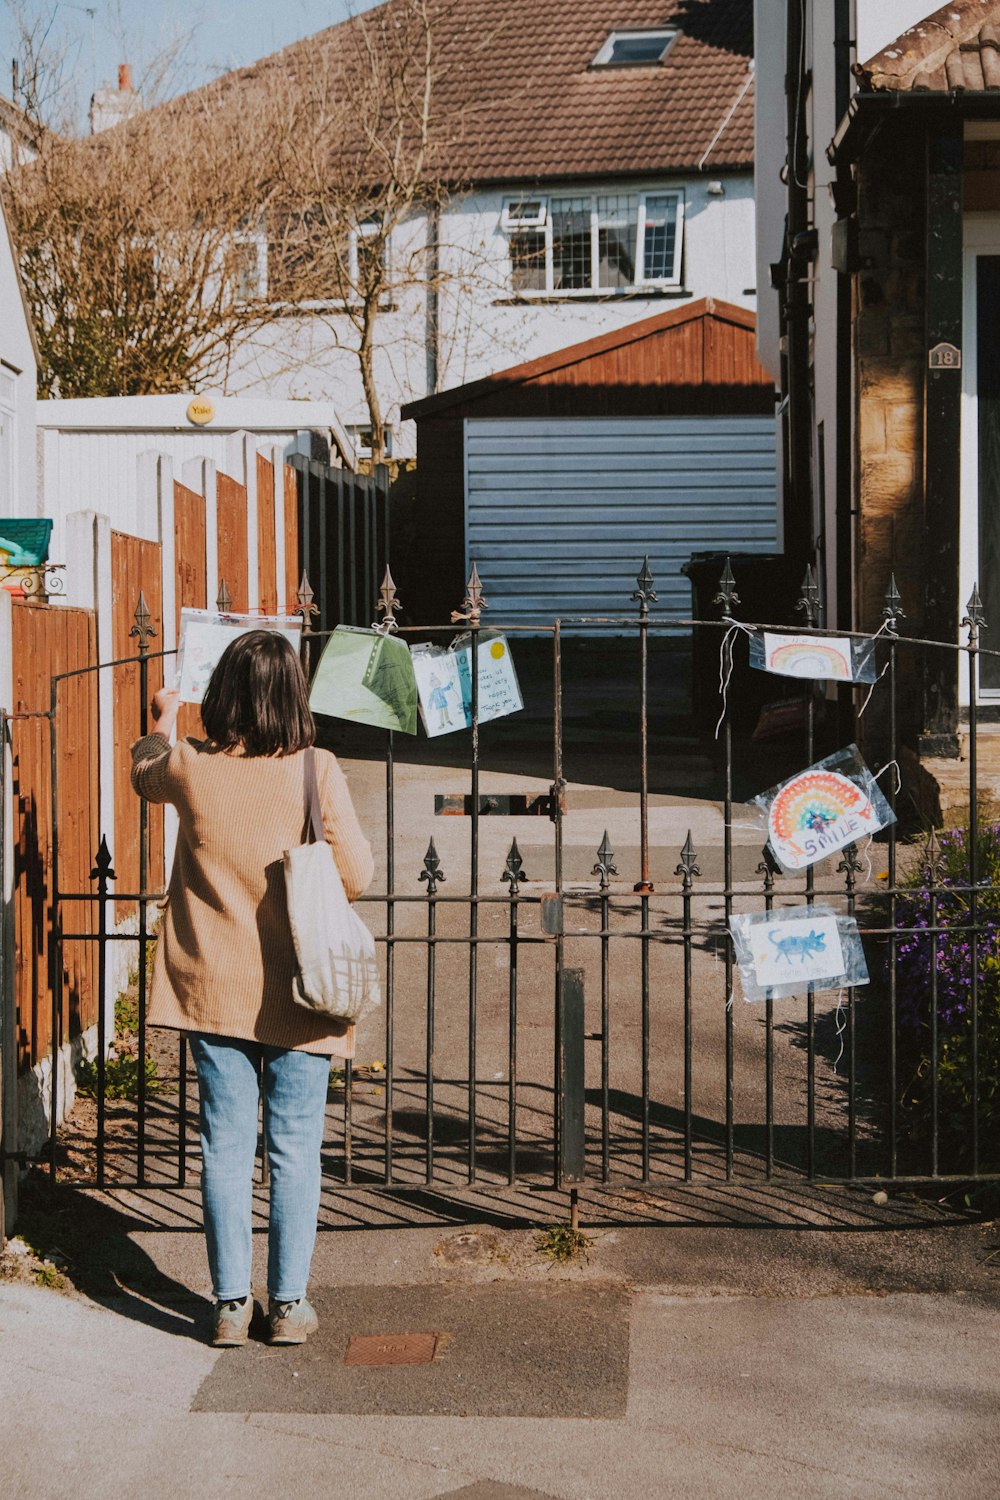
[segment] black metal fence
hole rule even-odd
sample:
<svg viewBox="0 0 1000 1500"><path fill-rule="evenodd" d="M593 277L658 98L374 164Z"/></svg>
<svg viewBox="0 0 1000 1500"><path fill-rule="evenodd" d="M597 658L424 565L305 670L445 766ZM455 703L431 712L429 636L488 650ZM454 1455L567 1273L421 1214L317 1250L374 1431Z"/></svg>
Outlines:
<svg viewBox="0 0 1000 1500"><path fill-rule="evenodd" d="M792 733L761 751L734 731L729 705L743 675L735 584L727 566L720 585L717 622L678 621L657 612L654 580L643 566L628 614L555 620L545 633L491 622L532 665L524 715L480 725L475 671L470 732L433 743L445 788L431 807L424 756L390 732L344 728L337 747L381 783L382 827L369 829L381 857L376 886L361 902L384 956L383 1009L360 1030L358 1059L333 1076L325 1166L328 1186L342 1190L613 1185L964 1180L997 1175L999 1163L986 1080L997 1073L1000 892L993 825L982 820L977 754L981 606L974 595L964 622L965 642L945 645L903 636L894 584L875 643L878 677L873 687L848 687L856 722L867 696L880 703L884 742L873 764L897 821L865 848L852 844L799 875L783 875L742 799L838 748L813 681L800 684ZM138 892L116 891L106 842L95 855L96 931L79 931L77 898L53 891L54 947L69 940L96 942L100 956L96 1135L84 1176L100 1185L186 1185L193 1157L192 1087L184 1038L156 1039L162 1066L157 1093L146 1073L151 1044L144 1017L151 911L163 892L147 888L147 860ZM809 907L821 902L859 921L872 983L830 991L805 983L797 996L744 1003L728 923L732 914ZM930 654L942 652L968 675L968 727L961 826L941 839L920 829L899 780L901 685ZM677 794L672 741L658 728L664 677L658 641L681 626L717 633L723 695L698 798ZM107 949L124 941L139 948L136 1101L110 1106L106 1086ZM568 666L587 658L563 647L568 624L614 644L612 723L603 722L603 776L594 774L593 728L563 725ZM488 605L475 571L450 625L407 629L409 639L447 639L458 625L478 641ZM801 634L823 635L812 576L803 588ZM111 901L138 902L138 932L113 931ZM383 629L394 629L395 591L387 574L378 603ZM312 628L308 584L302 602L307 652L329 632ZM140 694L147 701L148 640L139 632ZM75 727L53 720L53 764ZM60 1173L60 1138L53 1112L49 1171ZM136 803L136 838L148 845L145 807Z"/></svg>

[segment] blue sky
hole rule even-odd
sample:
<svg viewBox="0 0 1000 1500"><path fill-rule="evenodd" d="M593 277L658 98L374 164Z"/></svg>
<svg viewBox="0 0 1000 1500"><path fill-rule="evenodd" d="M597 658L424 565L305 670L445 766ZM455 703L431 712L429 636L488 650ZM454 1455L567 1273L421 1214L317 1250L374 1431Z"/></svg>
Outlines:
<svg viewBox="0 0 1000 1500"><path fill-rule="evenodd" d="M150 59L161 55L179 38L189 37L182 66L175 70L176 89L198 85L217 74L245 64L344 19L351 12L370 9L377 0L218 0L207 6L203 0L79 0L17 0L23 10L33 16L55 16L51 36L65 47L78 107L85 111L95 84L115 81L119 62L132 61L137 80ZM18 52L18 33L9 0L0 0L0 95L11 96L10 61Z"/></svg>

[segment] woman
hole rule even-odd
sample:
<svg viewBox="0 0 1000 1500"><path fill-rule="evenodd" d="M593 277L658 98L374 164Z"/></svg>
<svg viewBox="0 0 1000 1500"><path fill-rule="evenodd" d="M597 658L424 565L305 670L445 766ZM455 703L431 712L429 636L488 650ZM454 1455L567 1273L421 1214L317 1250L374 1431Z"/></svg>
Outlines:
<svg viewBox="0 0 1000 1500"><path fill-rule="evenodd" d="M169 743L180 704L177 692L162 689L152 699L155 730L132 746L134 789L150 801L173 803L179 818L178 838L151 985L148 1023L188 1033L199 1082L205 1232L215 1300L212 1343L218 1348L245 1345L253 1311L251 1288L251 1214L260 1080L266 1109L270 1194L268 1251L269 1339L274 1344L302 1344L318 1323L305 1295L316 1232L321 1180L320 1155L331 1057L353 1057L354 1028L298 1007L292 999L295 958L285 898L283 853L304 840L304 755L313 754L325 828L347 896L356 900L373 876L373 857L356 819L343 773L330 752L312 750L315 728L299 660L287 639L274 631L254 630L235 639L212 673L201 708L206 740Z"/></svg>

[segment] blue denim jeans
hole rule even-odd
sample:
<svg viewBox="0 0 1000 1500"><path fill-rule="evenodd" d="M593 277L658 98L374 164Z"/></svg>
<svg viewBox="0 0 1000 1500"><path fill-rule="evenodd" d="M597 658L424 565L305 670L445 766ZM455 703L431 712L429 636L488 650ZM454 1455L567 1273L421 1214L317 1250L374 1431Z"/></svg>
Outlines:
<svg viewBox="0 0 1000 1500"><path fill-rule="evenodd" d="M189 1040L199 1082L203 1212L213 1291L217 1300L240 1300L251 1291L252 1203L260 1095L264 1097L270 1182L268 1253L268 1295L278 1301L293 1301L305 1295L316 1234L321 1182L321 1151L330 1065L329 1057L220 1036L192 1035Z"/></svg>

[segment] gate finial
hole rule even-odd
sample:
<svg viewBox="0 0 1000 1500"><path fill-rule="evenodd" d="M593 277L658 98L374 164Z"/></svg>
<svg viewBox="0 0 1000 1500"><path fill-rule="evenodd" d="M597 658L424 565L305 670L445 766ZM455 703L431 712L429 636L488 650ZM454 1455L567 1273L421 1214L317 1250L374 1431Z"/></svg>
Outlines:
<svg viewBox="0 0 1000 1500"><path fill-rule="evenodd" d="M795 610L804 612L807 629L814 627L819 623L820 605L820 593L816 575L811 564L808 564L801 587L802 591Z"/></svg>
<svg viewBox="0 0 1000 1500"><path fill-rule="evenodd" d="M390 570L387 564L376 607L376 614L382 614L383 618L372 622L372 628L387 634L398 630L398 625L394 617L402 608L397 596L397 591Z"/></svg>
<svg viewBox="0 0 1000 1500"><path fill-rule="evenodd" d="M881 616L886 620L889 631L895 632L896 620L906 617L901 605L901 598L893 571L884 597L885 601Z"/></svg>
<svg viewBox="0 0 1000 1500"><path fill-rule="evenodd" d="M762 859L756 868L756 872L764 876L764 892L771 892L774 887L775 876L781 873L781 868L774 856L769 842L762 847Z"/></svg>
<svg viewBox="0 0 1000 1500"><path fill-rule="evenodd" d="M719 591L712 602L722 606L722 619L732 618L734 605L741 602L735 586L735 580L731 567L730 558L727 553L725 560L724 568L719 583Z"/></svg>
<svg viewBox="0 0 1000 1500"><path fill-rule="evenodd" d="M607 889L610 883L610 877L619 873L613 862L614 852L611 846L607 829L605 829L602 841L597 852L597 861L592 872L600 877L600 887L602 891Z"/></svg>
<svg viewBox="0 0 1000 1500"><path fill-rule="evenodd" d="M471 627L479 626L481 613L490 607L484 596L481 581L478 574L477 566L474 561L466 589L466 594L460 610L452 611L451 623L467 622Z"/></svg>
<svg viewBox="0 0 1000 1500"><path fill-rule="evenodd" d="M510 897L515 897L519 892L519 885L522 879L530 878L522 875L523 861L515 836L508 852L505 869L501 876L501 880L508 884Z"/></svg>
<svg viewBox="0 0 1000 1500"><path fill-rule="evenodd" d="M963 627L967 627L969 631L969 646L975 646L978 642L980 631L986 628L985 613L977 584L974 584L972 594L966 606L966 613L961 623Z"/></svg>
<svg viewBox="0 0 1000 1500"><path fill-rule="evenodd" d="M134 637L138 638L140 654L145 654L148 649L148 639L156 636L157 632L151 624L151 616L144 592L140 591L133 618L135 622L129 632L130 638Z"/></svg>
<svg viewBox="0 0 1000 1500"><path fill-rule="evenodd" d="M310 584L307 573L304 569L297 592L298 606L291 612L301 614L304 628L308 629L310 617L319 613L319 607L313 604L314 592Z"/></svg>
<svg viewBox="0 0 1000 1500"><path fill-rule="evenodd" d="M631 600L640 604L640 619L644 621L648 616L650 603L657 602L657 596L654 586L654 579L650 569L648 554L644 559L641 569L637 577L637 589L631 594Z"/></svg>
<svg viewBox="0 0 1000 1500"><path fill-rule="evenodd" d="M444 882L447 878L441 868L441 862L436 850L433 838L431 838L424 859L424 867L419 876L420 881L427 884L427 896L433 896L436 892L438 882Z"/></svg>
<svg viewBox="0 0 1000 1500"><path fill-rule="evenodd" d="M91 872L91 879L95 879L102 883L112 880L116 878L115 872L112 866L112 857L108 848L106 836L102 835L100 845L95 858L94 867Z"/></svg>
<svg viewBox="0 0 1000 1500"><path fill-rule="evenodd" d="M680 874L683 878L683 886L685 890L690 889L695 876L700 876L701 872L697 862L698 857L693 842L692 832L689 828L686 840L681 852L680 861L675 870L675 874Z"/></svg>
<svg viewBox="0 0 1000 1500"><path fill-rule="evenodd" d="M224 615L230 613L232 606L232 598L227 586L226 580L224 578L220 580L216 603L218 613Z"/></svg>

